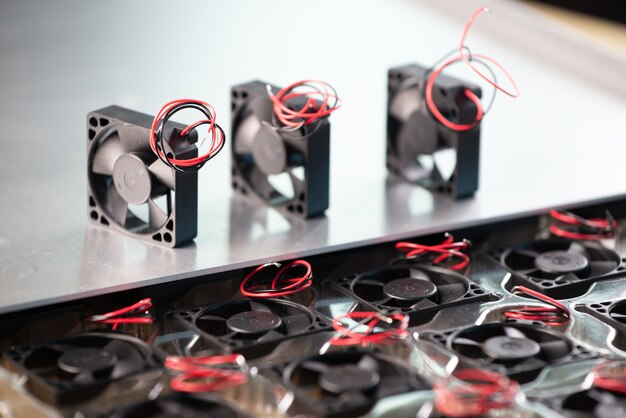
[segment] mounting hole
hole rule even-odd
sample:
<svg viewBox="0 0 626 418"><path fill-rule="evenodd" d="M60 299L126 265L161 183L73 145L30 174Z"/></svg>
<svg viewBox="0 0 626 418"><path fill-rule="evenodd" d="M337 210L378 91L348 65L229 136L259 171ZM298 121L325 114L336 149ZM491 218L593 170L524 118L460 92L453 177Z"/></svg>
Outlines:
<svg viewBox="0 0 626 418"><path fill-rule="evenodd" d="M288 205L287 208L288 211L293 212L295 209L293 205Z"/></svg>
<svg viewBox="0 0 626 418"><path fill-rule="evenodd" d="M99 121L101 126L103 127L108 125L109 124L109 120L108 120L104 118L100 118Z"/></svg>
<svg viewBox="0 0 626 418"><path fill-rule="evenodd" d="M174 225L173 220L169 220L166 225L166 229L170 230L168 231L173 231Z"/></svg>
<svg viewBox="0 0 626 418"><path fill-rule="evenodd" d="M296 207L297 212L301 214L305 213L304 212L304 209L302 205L298 204Z"/></svg>
<svg viewBox="0 0 626 418"><path fill-rule="evenodd" d="M92 196L89 196L89 206L91 207L95 207L96 205L95 201Z"/></svg>
<svg viewBox="0 0 626 418"><path fill-rule="evenodd" d="M241 187L240 190L243 195L247 195L247 189L246 189L243 187Z"/></svg>
<svg viewBox="0 0 626 418"><path fill-rule="evenodd" d="M594 303L594 304L589 305L592 306L590 307L594 309L598 309L602 308L602 305Z"/></svg>
<svg viewBox="0 0 626 418"><path fill-rule="evenodd" d="M91 219L96 220L100 217L99 216L97 212L95 211L91 211L90 214Z"/></svg>
<svg viewBox="0 0 626 418"><path fill-rule="evenodd" d="M545 287L550 287L554 285L554 282L550 281L543 281L542 280L541 285Z"/></svg>
<svg viewBox="0 0 626 418"><path fill-rule="evenodd" d="M109 222L104 216L100 218L100 223L107 226L109 225Z"/></svg>
<svg viewBox="0 0 626 418"><path fill-rule="evenodd" d="M485 291L481 289L475 289L474 292L476 294L481 295L485 293Z"/></svg>
<svg viewBox="0 0 626 418"><path fill-rule="evenodd" d="M238 185L236 181L233 181L232 183L232 187L235 191L236 190L238 189Z"/></svg>
<svg viewBox="0 0 626 418"><path fill-rule="evenodd" d="M608 306L611 305L612 302L606 301L608 302L605 302L599 303L604 306Z"/></svg>
<svg viewBox="0 0 626 418"><path fill-rule="evenodd" d="M169 233L165 233L163 236L164 241L169 243L172 242L172 235Z"/></svg>
<svg viewBox="0 0 626 418"><path fill-rule="evenodd" d="M298 197L298 198L300 201L304 201L305 199L305 193L303 192L301 192Z"/></svg>
<svg viewBox="0 0 626 418"><path fill-rule="evenodd" d="M170 152L169 151L166 155L168 159L173 159L174 157L174 155Z"/></svg>
<svg viewBox="0 0 626 418"><path fill-rule="evenodd" d="M94 127L97 127L98 125L98 121L96 117L91 117L89 120L89 124Z"/></svg>
<svg viewBox="0 0 626 418"><path fill-rule="evenodd" d="M93 140L96 134L95 130L91 129L89 129L88 132L88 138L91 140Z"/></svg>
<svg viewBox="0 0 626 418"><path fill-rule="evenodd" d="M158 233L152 236L153 240L158 241L156 242L160 242L162 241L162 237L160 233Z"/></svg>

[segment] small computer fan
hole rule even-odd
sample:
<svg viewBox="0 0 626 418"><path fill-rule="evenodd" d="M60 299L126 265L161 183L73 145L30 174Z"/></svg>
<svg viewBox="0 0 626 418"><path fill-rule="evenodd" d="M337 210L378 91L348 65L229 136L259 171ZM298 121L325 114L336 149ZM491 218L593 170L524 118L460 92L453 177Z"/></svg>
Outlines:
<svg viewBox="0 0 626 418"><path fill-rule="evenodd" d="M192 324L194 328L217 339L228 348L236 352L242 353L248 357L256 357L266 354L268 349L283 340L321 330L328 326L323 319L305 307L290 301L274 299L240 299L217 304L202 308L177 313L178 317Z"/></svg>
<svg viewBox="0 0 626 418"><path fill-rule="evenodd" d="M361 350L346 350L348 351L332 352L299 360L287 366L283 374L283 379L288 388L293 388L301 405L295 404L315 416L332 417L356 417L367 413L381 398L421 390L429 390L429 385L408 367L387 356L373 352Z"/></svg>
<svg viewBox="0 0 626 418"><path fill-rule="evenodd" d="M154 400L142 402L114 412L107 415L108 418L214 418L245 418L248 416L236 410L231 406L220 400L213 398L205 398L198 396L194 396L177 394L161 397Z"/></svg>
<svg viewBox="0 0 626 418"><path fill-rule="evenodd" d="M425 103L424 92L425 79L428 69L415 64L390 69L388 75L387 159L387 167L391 173L407 181L419 184L430 189L449 194L455 198L471 197L478 188L480 125L466 131L454 131L438 123L429 111ZM464 93L467 88L480 97L481 88L442 74L437 80L433 92L434 103L446 118L463 123L469 123L475 118L477 109Z"/></svg>
<svg viewBox="0 0 626 418"><path fill-rule="evenodd" d="M622 267L622 260L618 254L600 244L565 240L543 240L532 242L528 244L504 251L500 257L500 263L514 273L513 277L507 284L509 290L516 285L526 285L555 298L569 298L581 295L588 290L590 283L600 280L614 277L619 274Z"/></svg>
<svg viewBox="0 0 626 418"><path fill-rule="evenodd" d="M555 409L568 417L575 418L614 418L626 416L626 394L620 393L598 388L594 388L587 390L572 394L557 402Z"/></svg>
<svg viewBox="0 0 626 418"><path fill-rule="evenodd" d="M33 347L12 348L3 354L13 370L28 377L27 386L34 395L46 402L59 405L64 405L82 402L99 394L109 385L116 381L138 375L160 367L160 362L150 347L140 340L124 334L108 333L85 333L46 342Z"/></svg>
<svg viewBox="0 0 626 418"><path fill-rule="evenodd" d="M341 281L342 285L349 288L351 294L364 303L378 310L386 312L401 312L409 314L411 319L410 325L415 326L430 321L437 311L447 307L479 301L490 300L491 295L486 291L456 272L440 267L425 265L416 265L409 267L388 267L369 271L358 276L350 281Z"/></svg>
<svg viewBox="0 0 626 418"><path fill-rule="evenodd" d="M259 81L247 83L232 87L232 187L243 195L252 195L283 213L306 218L322 215L329 205L329 181L330 125L327 119L321 119L313 125L309 125L292 132L281 131L273 125L273 105L266 88L267 84ZM271 87L274 94L279 90L275 87Z"/></svg>
<svg viewBox="0 0 626 418"><path fill-rule="evenodd" d="M137 238L171 247L192 239L197 235L197 173L180 173L161 161L150 149L150 128L153 120L150 116L115 106L112 106L87 114L88 136L88 205L89 217L93 223L116 230ZM165 138L170 138L166 150L171 157L188 158L197 156L198 149L193 143L198 139L194 132L182 139L179 135L184 126L169 122L165 129Z"/></svg>
<svg viewBox="0 0 626 418"><path fill-rule="evenodd" d="M457 332L451 333L445 339L448 348L460 356L462 360L475 367L490 368L504 373L520 383L526 383L536 378L543 368L566 362L575 358L589 358L593 355L582 348L575 346L569 339L555 332L532 325L519 323L490 323L471 327Z"/></svg>

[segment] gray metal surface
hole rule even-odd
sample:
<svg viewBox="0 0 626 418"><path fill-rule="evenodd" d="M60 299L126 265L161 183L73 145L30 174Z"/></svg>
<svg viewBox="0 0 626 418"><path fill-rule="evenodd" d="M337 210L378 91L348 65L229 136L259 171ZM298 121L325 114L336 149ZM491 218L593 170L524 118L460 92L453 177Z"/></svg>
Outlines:
<svg viewBox="0 0 626 418"><path fill-rule="evenodd" d="M286 0L265 1L152 2L4 1L0 5L0 145L3 156L0 173L0 313L150 284L256 263L263 260L304 255L537 212L543 209L626 194L624 155L626 100L626 59L593 47L515 2L492 2L494 13L483 17L468 40L473 49L497 56L512 72L524 94L518 101L499 96L482 129L481 187L475 198L458 203L432 196L422 189L388 183L384 167L386 68L409 61L433 62L457 44L464 20L478 4L456 0L436 1L327 0L303 3ZM344 98L344 107L332 117L331 207L324 218L306 222L286 220L272 210L252 207L230 193L228 151L222 154L200 172L199 237L188 247L170 250L89 226L86 218L84 126L86 112L114 103L154 114L165 100L186 95L212 101L229 136L229 86L255 77L282 84L308 76L330 81Z"/></svg>

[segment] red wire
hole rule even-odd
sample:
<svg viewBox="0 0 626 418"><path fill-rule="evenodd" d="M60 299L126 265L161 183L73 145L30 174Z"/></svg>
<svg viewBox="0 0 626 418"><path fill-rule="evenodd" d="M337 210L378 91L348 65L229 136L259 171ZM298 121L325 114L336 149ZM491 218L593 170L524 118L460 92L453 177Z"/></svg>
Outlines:
<svg viewBox="0 0 626 418"><path fill-rule="evenodd" d="M311 264L304 260L296 260L281 267L274 276L269 286L263 285L251 285L252 280L256 274L270 266L280 267L280 263L267 263L259 266L248 274L243 280L240 285L240 291L245 297L262 298L269 298L285 296L301 291L311 286L313 276ZM306 269L303 275L295 278L285 279L285 276L288 271L299 266L302 266Z"/></svg>
<svg viewBox="0 0 626 418"><path fill-rule="evenodd" d="M515 319L533 321L539 321L544 323L549 326L560 326L568 322L571 316L569 309L565 305L550 297L538 292L523 286L517 286L512 289L513 293L526 295L545 303L549 305L544 307L529 307L517 308L504 312L504 316L508 318Z"/></svg>
<svg viewBox="0 0 626 418"><path fill-rule="evenodd" d="M341 105L341 101L330 85L322 81L316 80L303 80L294 83L282 89L275 95L268 89L268 95L273 104L273 110L278 120L287 127L296 128L313 123L321 118L329 116L333 112L337 110ZM289 107L289 101L303 96L308 100L298 109L293 109ZM295 90L306 88L306 90L295 91ZM332 98L333 104L329 103Z"/></svg>
<svg viewBox="0 0 626 418"><path fill-rule="evenodd" d="M595 386L605 390L620 393L626 395L626 364L622 362L609 362L596 367L593 372L594 379L593 382Z"/></svg>
<svg viewBox="0 0 626 418"><path fill-rule="evenodd" d="M153 324L153 318L144 316L137 317L127 316L132 315L147 314L149 309L152 308L153 304L151 298L146 298L134 304L114 311L99 315L95 315L87 318L87 322L98 324L114 324L112 329L116 330L119 324Z"/></svg>
<svg viewBox="0 0 626 418"><path fill-rule="evenodd" d="M455 372L449 379L445 379L435 382L433 387L435 395L435 406L440 413L452 417L469 417L482 416L493 410L507 408L513 405L520 389L518 383L509 379L505 376L495 372L477 369L466 369Z"/></svg>
<svg viewBox="0 0 626 418"><path fill-rule="evenodd" d="M409 319L407 315L396 313L398 314L383 315L377 312L366 312L356 311L333 318L332 327L341 334L330 339L330 344L338 346L360 345L365 346L370 343L373 344L384 342L394 338L405 338L408 334L407 330ZM341 322L345 319L357 320L358 325L363 325L367 324L361 331L357 331L348 327ZM383 320L389 325L392 321L396 323L396 327L377 332L373 329Z"/></svg>
<svg viewBox="0 0 626 418"><path fill-rule="evenodd" d="M550 210L549 215L555 223L548 228L553 235L569 239L582 240L600 240L614 237L616 232L617 223L608 212L606 219L596 218L586 219L569 212L560 212L556 210ZM586 233L569 230L566 227L573 227L584 228L592 232Z"/></svg>
<svg viewBox="0 0 626 418"><path fill-rule="evenodd" d="M243 356L236 354L200 357L172 356L167 357L165 361L165 366L168 370L179 373L170 380L170 386L175 391L192 393L213 391L229 387L240 385L247 381L247 376L240 368L244 361Z"/></svg>
<svg viewBox="0 0 626 418"><path fill-rule="evenodd" d="M448 267L449 269L457 271L465 268L469 263L470 259L468 255L461 252L469 248L470 242L466 240L458 242L454 242L454 237L450 234L446 234L446 237L442 243L432 246L408 242L399 242L395 244L395 248L400 251L405 252L405 259L414 259L424 255L439 254L433 259L433 263L437 264L441 264L454 258L460 259L459 262Z"/></svg>
<svg viewBox="0 0 626 418"><path fill-rule="evenodd" d="M220 151L225 140L223 131L219 129L216 123L216 113L212 105L203 101L192 99L178 99L169 102L164 105L155 117L152 123L150 133L150 145L153 152L157 155L168 160L172 165L183 167L193 167L203 163L212 158ZM208 133L211 137L209 149L205 154L194 158L184 159L169 158L162 150L158 149L156 137L155 133L164 116L173 108L186 103L191 103L199 105L205 108L212 117L208 119L200 120L189 125L180 134L183 138L192 130L203 124L208 124Z"/></svg>

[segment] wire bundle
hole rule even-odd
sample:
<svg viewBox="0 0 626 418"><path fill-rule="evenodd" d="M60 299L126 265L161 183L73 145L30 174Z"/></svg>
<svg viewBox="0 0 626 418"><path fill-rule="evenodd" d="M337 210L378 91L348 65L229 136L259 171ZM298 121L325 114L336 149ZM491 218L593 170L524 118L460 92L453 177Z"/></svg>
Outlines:
<svg viewBox="0 0 626 418"><path fill-rule="evenodd" d="M395 314L386 315L376 312L365 312L357 311L335 317L332 322L332 326L339 334L329 341L329 345L341 346L360 345L364 347L369 344L375 344L387 342L393 339L404 338L408 335L408 316L399 313ZM358 321L351 326L347 326L343 323L346 319ZM376 328L381 322L389 328Z"/></svg>
<svg viewBox="0 0 626 418"><path fill-rule="evenodd" d="M626 395L626 364L622 361L611 361L603 364L595 368L593 372L593 384L597 387L606 390Z"/></svg>
<svg viewBox="0 0 626 418"><path fill-rule="evenodd" d="M548 296L523 286L517 286L512 289L514 294L518 294L529 296L546 304L549 306L530 306L512 309L505 312L504 316L511 319L515 319L533 321L539 321L549 326L560 326L567 323L570 319L571 314L568 308L563 304Z"/></svg>
<svg viewBox="0 0 626 418"><path fill-rule="evenodd" d="M88 318L87 321L94 324L113 324L112 330L116 330L119 324L153 324L153 318L149 316L148 310L152 308L153 304L151 298L146 298L134 304L114 311L99 315L94 315Z"/></svg>
<svg viewBox="0 0 626 418"><path fill-rule="evenodd" d="M211 159L217 155L222 149L225 143L225 135L223 130L216 122L216 113L214 109L210 104L203 101L192 99L179 99L168 102L164 105L155 117L151 126L150 135L150 145L152 150L158 158L170 167L180 172L187 173L198 171ZM208 151L204 154L197 157L186 159L179 159L174 157L171 153L167 152L165 146L168 141L164 137L164 130L165 126L171 117L178 112L186 109L194 109L202 113L205 118L188 125L180 133L180 137L185 138L190 132L203 125L208 125L207 138L211 137Z"/></svg>
<svg viewBox="0 0 626 418"><path fill-rule="evenodd" d="M270 298L290 295L305 289L311 286L313 276L311 264L304 260L296 260L281 267L281 263L267 263L259 266L248 274L243 280L240 285L240 291L244 296L254 298ZM253 278L261 271L270 266L273 266L279 269L269 284L252 284ZM287 278L287 273L296 268L304 268L304 272L300 276L293 278Z"/></svg>
<svg viewBox="0 0 626 418"><path fill-rule="evenodd" d="M450 378L437 381L433 387L435 395L435 406L441 414L451 417L471 417L482 416L493 410L508 408L514 405L516 396L519 392L519 384L498 373L490 371L477 369L465 369L455 372Z"/></svg>
<svg viewBox="0 0 626 418"><path fill-rule="evenodd" d="M609 239L615 236L617 227L617 223L607 210L606 218L596 218L586 219L569 212L550 210L549 215L552 222L549 229L552 234L563 238L581 240L594 240Z"/></svg>
<svg viewBox="0 0 626 418"><path fill-rule="evenodd" d="M488 83L494 87L494 98L495 92L499 91L511 97L516 98L520 96L520 92L514 80L504 68L504 67L491 57L483 54L473 54L465 44L467 36L472 26L479 15L490 10L484 7L479 7L470 17L463 31L459 46L453 53L446 56L436 64L427 76L424 93L426 104L430 112L440 124L449 129L456 131L466 131L471 130L477 126L485 116L486 112L479 97L471 89L465 89L464 93L467 98L476 106L477 112L473 122L462 124L453 122L445 117L437 107L434 101L433 95L433 91L435 83L440 74L448 67L456 63L461 62L468 66L471 70ZM509 91L497 83L494 71L490 66L490 64L502 72L512 87ZM490 77L483 72L475 64L477 63L486 68L489 73Z"/></svg>
<svg viewBox="0 0 626 418"><path fill-rule="evenodd" d="M470 259L468 255L462 252L468 249L471 244L467 239L456 243L452 235L446 233L444 241L439 244L433 245L426 245L408 242L399 242L395 244L395 248L404 253L404 260L414 260L425 257L430 257L433 264L443 264L449 269L457 271L463 269L468 266Z"/></svg>
<svg viewBox="0 0 626 418"><path fill-rule="evenodd" d="M268 95L273 104L274 115L277 120L274 121L275 128L284 129L289 132L295 131L305 126L313 124L329 116L341 106L341 101L336 91L332 86L325 82L317 80L301 80L281 89L274 95L271 88L272 87L268 86Z"/></svg>
<svg viewBox="0 0 626 418"><path fill-rule="evenodd" d="M198 357L176 356L170 356L165 359L165 366L169 371L177 373L170 381L170 386L174 391L190 393L208 392L240 385L247 382L247 375L242 369L245 363L243 356L236 354Z"/></svg>

